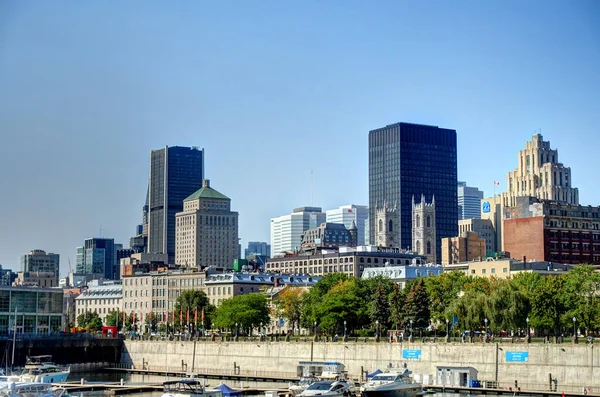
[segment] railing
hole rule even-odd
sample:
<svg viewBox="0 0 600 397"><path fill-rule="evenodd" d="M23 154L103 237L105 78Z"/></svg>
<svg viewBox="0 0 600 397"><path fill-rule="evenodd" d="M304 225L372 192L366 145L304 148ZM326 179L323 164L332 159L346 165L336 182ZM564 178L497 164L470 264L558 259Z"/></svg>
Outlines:
<svg viewBox="0 0 600 397"><path fill-rule="evenodd" d="M515 384L514 382L498 382L481 380L481 388L500 389L516 391L549 392L556 392L575 393L584 395L587 394L597 394L600 390L600 388L596 387L555 383L549 384L551 383L542 384L544 383L531 383L519 382Z"/></svg>

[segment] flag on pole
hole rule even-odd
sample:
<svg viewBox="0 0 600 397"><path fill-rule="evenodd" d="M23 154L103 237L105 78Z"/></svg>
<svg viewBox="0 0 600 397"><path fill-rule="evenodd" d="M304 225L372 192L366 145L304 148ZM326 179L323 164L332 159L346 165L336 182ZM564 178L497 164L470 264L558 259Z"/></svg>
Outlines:
<svg viewBox="0 0 600 397"><path fill-rule="evenodd" d="M183 313L180 309L180 326L183 322Z"/></svg>
<svg viewBox="0 0 600 397"><path fill-rule="evenodd" d="M494 181L494 185L500 185L500 182L496 181Z"/></svg>
<svg viewBox="0 0 600 397"><path fill-rule="evenodd" d="M163 322L166 323L167 321L167 313L165 312L163 312Z"/></svg>
<svg viewBox="0 0 600 397"><path fill-rule="evenodd" d="M190 321L190 312L188 307L186 318L186 323L188 323L189 325Z"/></svg>
<svg viewBox="0 0 600 397"><path fill-rule="evenodd" d="M194 313L194 324L198 323L197 322L197 317L198 313L197 308Z"/></svg>
<svg viewBox="0 0 600 397"><path fill-rule="evenodd" d="M204 308L202 308L201 315L201 321L203 325L204 323L205 317Z"/></svg>
<svg viewBox="0 0 600 397"><path fill-rule="evenodd" d="M171 319L173 325L175 322L175 314L174 310L171 314L172 320Z"/></svg>
<svg viewBox="0 0 600 397"><path fill-rule="evenodd" d="M122 312L122 324L125 324L126 317L125 312Z"/></svg>

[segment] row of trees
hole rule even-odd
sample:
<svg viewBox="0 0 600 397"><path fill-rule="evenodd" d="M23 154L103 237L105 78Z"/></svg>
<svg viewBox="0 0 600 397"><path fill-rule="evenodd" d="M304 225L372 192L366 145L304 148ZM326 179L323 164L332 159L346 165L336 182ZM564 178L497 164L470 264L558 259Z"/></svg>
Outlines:
<svg viewBox="0 0 600 397"><path fill-rule="evenodd" d="M188 313L203 313L203 319L194 314L193 329L209 328L233 331L248 331L268 326L273 319L286 318L288 325L297 325L310 330L317 327L332 334L371 332L381 333L388 329L433 330L444 332L450 324L461 330L479 330L485 327L495 333L532 327L546 335L558 335L566 329L573 330L573 317L579 330L586 333L593 332L600 328L600 275L589 265L579 265L569 272L560 275L543 277L536 273L521 273L509 279L487 278L467 276L460 272L444 273L438 276L421 278L411 281L402 289L390 279L382 277L362 279L339 273L328 274L310 289L290 287L283 289L271 306L266 295L261 293L241 295L226 300L217 308L210 304L205 292L194 290L183 292L176 302L174 319L168 319L169 331L181 330L187 322ZM126 330L136 329L139 324L137 315L124 315L119 310L107 315L106 325L124 325ZM78 317L78 324L91 329L99 329L102 323L96 314L87 312ZM151 313L145 317L146 328L163 332L167 330L167 323Z"/></svg>
<svg viewBox="0 0 600 397"><path fill-rule="evenodd" d="M573 330L573 317L578 328L584 333L594 332L600 328L600 274L589 265L580 265L567 273L542 277L537 273L523 272L509 279L487 278L467 276L460 272L444 273L438 276L421 278L408 283L403 291L389 279L381 277L364 280L340 274L329 274L307 292L297 289L287 289L277 298L282 317L293 323L298 321L309 330L317 323L320 328L332 333L365 329L371 329L376 332L387 329L426 329L444 331L448 325L457 322L456 327L462 330L481 330L487 325L488 330L497 333L504 331L533 328L546 335L558 335L566 329Z"/></svg>

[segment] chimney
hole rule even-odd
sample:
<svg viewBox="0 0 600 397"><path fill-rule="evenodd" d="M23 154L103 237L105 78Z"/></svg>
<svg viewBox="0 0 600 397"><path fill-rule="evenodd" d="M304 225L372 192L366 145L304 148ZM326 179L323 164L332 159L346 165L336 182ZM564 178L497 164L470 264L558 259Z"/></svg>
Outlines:
<svg viewBox="0 0 600 397"><path fill-rule="evenodd" d="M204 189L204 187L208 188L210 187L210 183L209 179L204 179L203 182L202 186Z"/></svg>
<svg viewBox="0 0 600 397"><path fill-rule="evenodd" d="M523 256L523 262L526 263L526 256Z"/></svg>

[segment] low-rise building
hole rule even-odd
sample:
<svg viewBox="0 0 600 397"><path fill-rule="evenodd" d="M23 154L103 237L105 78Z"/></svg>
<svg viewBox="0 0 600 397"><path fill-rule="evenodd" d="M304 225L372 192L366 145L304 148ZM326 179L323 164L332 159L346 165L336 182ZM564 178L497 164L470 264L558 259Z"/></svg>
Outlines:
<svg viewBox="0 0 600 397"><path fill-rule="evenodd" d="M477 233L479 237L485 239L485 251L488 253L495 252L497 251L495 242L496 238L495 232L492 221L489 219L465 219L458 221L459 229L459 235L465 232L472 232Z"/></svg>
<svg viewBox="0 0 600 397"><path fill-rule="evenodd" d="M75 300L75 318L87 312L92 312L98 314L104 324L106 324L106 316L113 311L122 309L123 287L120 281L95 280L88 283L88 285Z"/></svg>
<svg viewBox="0 0 600 397"><path fill-rule="evenodd" d="M460 237L444 238L442 240L442 264L457 263L484 259L486 255L486 244L485 240L479 237L477 233L467 231L461 233Z"/></svg>
<svg viewBox="0 0 600 397"><path fill-rule="evenodd" d="M58 286L58 280L57 280L54 272L28 271L23 272L18 272L16 280L13 283L13 285L18 286L34 286L46 288L50 288Z"/></svg>
<svg viewBox="0 0 600 397"><path fill-rule="evenodd" d="M355 247L357 240L357 233L358 231L356 226L353 222L348 230L343 224L331 223L322 223L316 228L307 230L302 234L301 241L301 248L305 251L314 251L319 248Z"/></svg>
<svg viewBox="0 0 600 397"><path fill-rule="evenodd" d="M275 272L283 274L302 274L316 276L323 276L329 273L343 273L357 277L361 277L363 270L367 267L382 267L386 265L420 265L426 263L426 256L395 248L371 246L360 246L358 247L341 247L337 249L324 249L313 255L299 255L268 259L265 265L265 272Z"/></svg>
<svg viewBox="0 0 600 397"><path fill-rule="evenodd" d="M63 309L63 289L32 287L0 286L0 336L7 336L16 330L17 335L25 333L30 334L45 334L59 331L64 328Z"/></svg>
<svg viewBox="0 0 600 397"><path fill-rule="evenodd" d="M422 277L427 277L436 276L444 272L442 265L434 264L427 264L425 265L410 265L390 266L370 268L365 268L361 277L365 279L373 278L378 276L382 276L390 279L399 285L402 290L405 287L406 283L412 280Z"/></svg>
<svg viewBox="0 0 600 397"><path fill-rule="evenodd" d="M534 272L543 276L552 275L558 275L563 274L572 268L572 266L561 264L542 261L533 261L525 262L507 258L497 260L490 258L484 261L479 261L465 262L443 265L444 272L460 271L469 276L474 276L490 278L494 277L502 279L508 278L522 272Z"/></svg>

